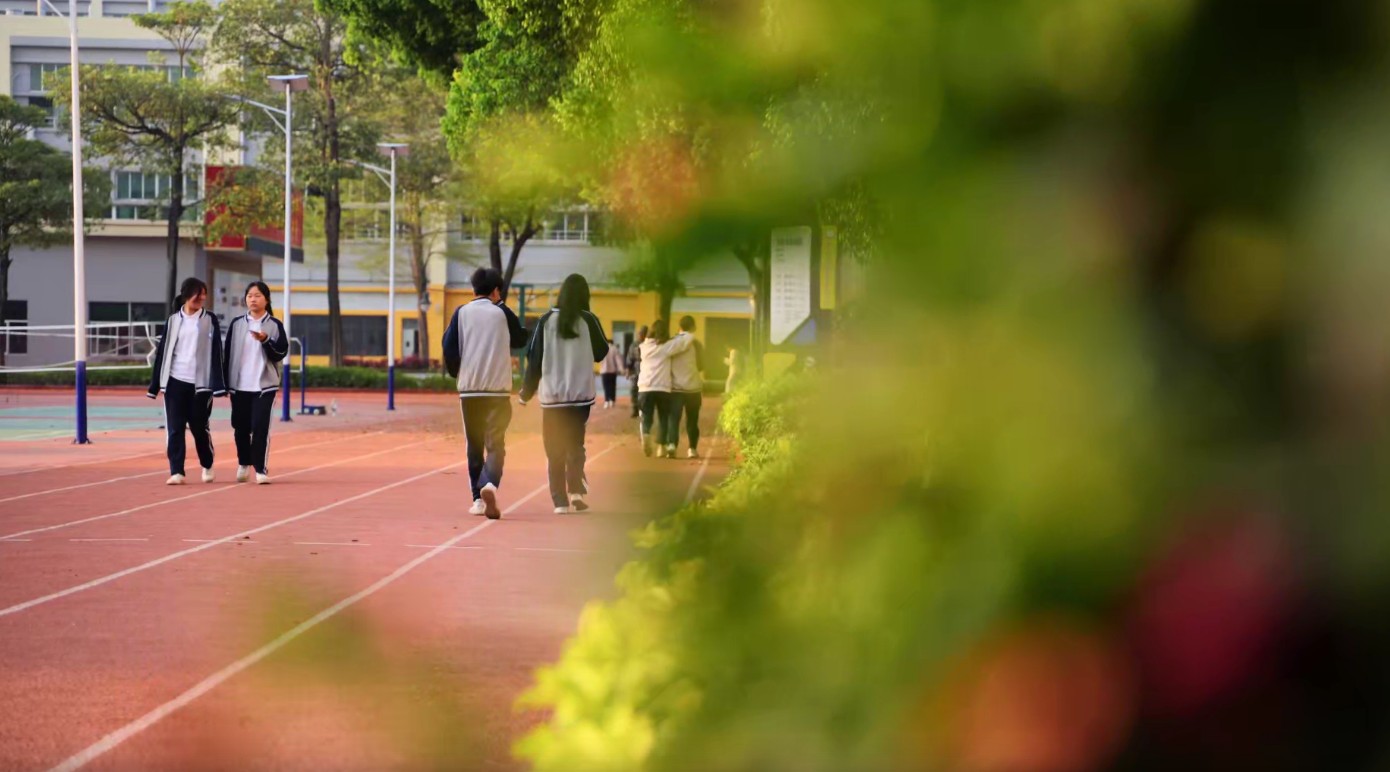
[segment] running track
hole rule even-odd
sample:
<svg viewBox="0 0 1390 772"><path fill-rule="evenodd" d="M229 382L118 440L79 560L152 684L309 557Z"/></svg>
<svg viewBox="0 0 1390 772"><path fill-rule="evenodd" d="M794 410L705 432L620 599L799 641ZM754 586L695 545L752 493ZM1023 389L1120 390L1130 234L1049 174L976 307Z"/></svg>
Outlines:
<svg viewBox="0 0 1390 772"><path fill-rule="evenodd" d="M630 555L626 532L710 485L725 471L719 442L710 462L643 459L625 408L594 412L588 445L593 514L563 517L550 512L537 406L515 407L503 494L504 520L470 517L457 406L449 396L407 395L389 418L376 395L340 396L341 412L334 418L305 418L273 429L271 486L236 485L229 427L216 425L218 482L166 488L162 433L151 430L114 431L90 448L74 449L61 439L0 444L0 769L252 769L515 768L509 745L544 716L517 713L512 704L537 666L555 660L586 599L609 595L616 568ZM61 395L10 393L11 400L41 402ZM107 393L97 399L126 405L144 397Z"/></svg>

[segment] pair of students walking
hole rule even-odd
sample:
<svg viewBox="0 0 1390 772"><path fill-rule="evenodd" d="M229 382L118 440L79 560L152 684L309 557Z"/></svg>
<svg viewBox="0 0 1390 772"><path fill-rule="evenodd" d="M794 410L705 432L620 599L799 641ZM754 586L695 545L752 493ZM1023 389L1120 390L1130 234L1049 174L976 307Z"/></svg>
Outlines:
<svg viewBox="0 0 1390 772"><path fill-rule="evenodd" d="M675 458L679 435L681 414L685 414L689 445L687 457L698 458L699 416L703 399L703 348L693 335L695 324L693 317L685 316L680 321L681 332L670 338L667 320L657 320L638 347L640 354L640 367L637 380L638 400L641 416L640 431L644 452L648 457L654 454L659 458Z"/></svg>
<svg viewBox="0 0 1390 772"><path fill-rule="evenodd" d="M588 510L585 441L587 423L595 398L593 363L604 361L610 348L599 321L590 311L590 291L586 280L578 274L569 275L562 286L557 305L541 317L530 334L511 310L501 302L502 277L495 269L478 269L471 278L475 299L456 310L445 333L442 345L447 369L458 381L473 502L470 513L496 519L502 515L497 500L505 465L505 434L511 418L511 350L528 345L527 369L519 396L523 407L538 395L542 409L542 428L551 497L557 515Z"/></svg>
<svg viewBox="0 0 1390 772"><path fill-rule="evenodd" d="M214 398L231 394L232 422L238 459L237 482L248 482L253 471L259 484L269 483L268 467L269 433L275 397L281 383L277 364L288 354L288 343L282 323L272 315L269 288L261 281L252 282L243 294L248 312L230 321L224 341L218 318L206 308L208 286L196 277L184 280L176 301L179 310L168 318L156 349L147 396L152 399L164 395L167 458L170 470L169 485L183 485L186 480L186 431L192 432L203 483L214 482L215 449L210 428L210 416Z"/></svg>

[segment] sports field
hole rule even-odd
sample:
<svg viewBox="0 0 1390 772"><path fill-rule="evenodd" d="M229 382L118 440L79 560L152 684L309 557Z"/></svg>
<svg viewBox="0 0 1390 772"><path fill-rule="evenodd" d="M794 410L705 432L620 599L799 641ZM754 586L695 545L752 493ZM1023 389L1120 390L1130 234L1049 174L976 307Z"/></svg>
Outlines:
<svg viewBox="0 0 1390 772"><path fill-rule="evenodd" d="M337 400L338 414L273 425L269 487L237 483L226 404L219 400L213 418L218 480L167 487L161 406L132 391L96 391L90 396L93 446L71 446L70 394L62 391L0 390L0 727L0 768L228 768L364 769L433 766L511 769L510 744L543 717L514 709L535 667L555 659L586 600L611 593L613 576L629 552L630 529L698 494L725 472L722 444L714 440L704 461L644 459L624 399L613 411L594 410L588 442L592 511L585 515L555 516L546 491L538 406L514 407L499 522L471 516L458 405L451 395L398 395L395 414L386 413L382 394L327 394L316 401Z"/></svg>

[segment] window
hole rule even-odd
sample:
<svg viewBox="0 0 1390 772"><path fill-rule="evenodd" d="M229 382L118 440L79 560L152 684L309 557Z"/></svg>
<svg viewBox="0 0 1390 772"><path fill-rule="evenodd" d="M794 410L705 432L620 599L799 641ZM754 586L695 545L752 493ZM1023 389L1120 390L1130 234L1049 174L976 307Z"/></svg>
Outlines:
<svg viewBox="0 0 1390 772"><path fill-rule="evenodd" d="M162 331L166 307L164 303L132 302L110 302L94 301L89 303L89 322L97 326L89 333L89 350L95 355L118 356L144 356L153 346L152 337L157 337Z"/></svg>
<svg viewBox="0 0 1390 772"><path fill-rule="evenodd" d="M4 323L10 329L28 326L27 301L23 300L10 300L5 303L3 311ZM6 354L27 354L27 336L23 334L7 334L0 341Z"/></svg>
<svg viewBox="0 0 1390 772"><path fill-rule="evenodd" d="M56 86L55 79L56 74L66 68L68 64L43 63L43 64L30 64L29 89L31 93L41 94L46 93Z"/></svg>
<svg viewBox="0 0 1390 772"><path fill-rule="evenodd" d="M545 240L556 241L576 241L583 242L588 240L588 213L584 211L552 211L546 215L540 237Z"/></svg>
<svg viewBox="0 0 1390 772"><path fill-rule="evenodd" d="M386 356L386 316L341 316L343 328L343 352L345 356ZM311 356L328 356L332 351L328 315L296 315L293 320L293 336L304 340L307 354Z"/></svg>
<svg viewBox="0 0 1390 772"><path fill-rule="evenodd" d="M134 171L118 171L116 175L111 218L119 220L164 220L167 216L167 207L157 205L169 199L171 180L171 175ZM185 175L184 184L184 211L181 218L184 222L193 222L200 219L201 192L196 175Z"/></svg>
<svg viewBox="0 0 1390 772"><path fill-rule="evenodd" d="M44 110L47 115L41 127L52 128L57 127L58 121L58 109L54 104L51 98L44 96L28 96L27 101L30 106L37 107Z"/></svg>

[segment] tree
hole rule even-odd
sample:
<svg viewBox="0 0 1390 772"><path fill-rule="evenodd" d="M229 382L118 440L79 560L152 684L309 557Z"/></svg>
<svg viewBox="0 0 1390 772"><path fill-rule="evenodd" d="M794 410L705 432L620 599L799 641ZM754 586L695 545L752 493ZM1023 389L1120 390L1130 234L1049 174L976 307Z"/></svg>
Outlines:
<svg viewBox="0 0 1390 772"><path fill-rule="evenodd" d="M312 0L229 0L220 7L221 16L213 44L214 56L232 70L244 94L266 96L265 75L307 73L311 87L295 99L296 127L306 129L310 140L295 161L295 168L311 194L323 198L323 226L326 245L331 362L337 367L343 362L343 339L339 291L342 202L340 179L358 173L346 167L345 159L369 155L381 129L370 107L379 98L384 62L347 40L347 19L318 9ZM278 133L268 133L269 151L283 153Z"/></svg>
<svg viewBox="0 0 1390 772"><path fill-rule="evenodd" d="M405 235L412 285L415 290L418 311L419 351L427 360L430 349L428 315L418 304L428 297L429 275L429 260L447 230L451 203L448 191L454 181L456 168L451 159L438 125L444 110L444 92L423 79L402 72L393 88L387 89L381 102L382 120L393 140L409 144L409 154L397 158L397 217Z"/></svg>
<svg viewBox="0 0 1390 772"><path fill-rule="evenodd" d="M72 237L71 157L37 140L27 138L30 131L46 122L44 110L19 104L9 96L0 95L0 325L6 321L5 310L9 300L8 273L13 261L11 251L15 246L44 247L56 245ZM101 170L84 170L83 189L84 214L90 221L100 220L109 205L109 178ZM4 348L0 346L0 364L4 364Z"/></svg>
<svg viewBox="0 0 1390 772"><path fill-rule="evenodd" d="M190 166L190 153L220 142L224 129L235 121L238 108L223 96L221 88L203 79L201 55L205 39L215 20L215 11L206 2L174 2L166 12L134 16L137 25L154 31L173 46L172 64L160 54L152 54L152 67L83 66L82 123L84 136L97 155L169 176L165 217L167 228L167 293L171 314L178 274L179 227L185 213L185 175ZM69 90L55 90L55 98L71 110Z"/></svg>
<svg viewBox="0 0 1390 772"><path fill-rule="evenodd" d="M499 0L475 5L467 0L330 0L330 4L351 17L354 29L387 44L398 57L435 76L453 76L443 126L451 152L464 170L467 205L487 223L489 264L504 275L504 298L525 245L541 231L545 212L568 196L562 150L557 146L548 106L559 94L583 44L582 29L571 21L583 17L582 12L557 13L554 4L537 0ZM427 29L427 20L442 14L448 21ZM503 255L503 240L510 240L508 255Z"/></svg>

